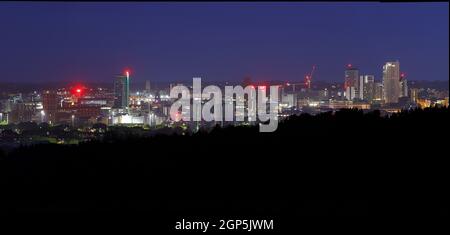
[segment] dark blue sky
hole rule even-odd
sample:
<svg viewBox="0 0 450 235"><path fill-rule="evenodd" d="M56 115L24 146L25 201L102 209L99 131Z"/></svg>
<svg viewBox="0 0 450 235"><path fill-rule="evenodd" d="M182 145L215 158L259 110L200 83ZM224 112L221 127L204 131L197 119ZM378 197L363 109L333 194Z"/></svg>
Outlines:
<svg viewBox="0 0 450 235"><path fill-rule="evenodd" d="M377 80L381 80L381 69L384 61L399 59L401 64L401 70L406 72L410 80L449 80L449 3L236 3L66 3L25 2L20 3L0 3L0 81L69 81L74 80L97 81L110 81L113 75L120 72L126 67L131 67L135 81L148 81L189 80L193 76L200 76L210 81L241 81L247 74L255 80L302 80L313 64L317 65L316 80L342 81L346 63L352 63L365 74L374 74Z"/></svg>

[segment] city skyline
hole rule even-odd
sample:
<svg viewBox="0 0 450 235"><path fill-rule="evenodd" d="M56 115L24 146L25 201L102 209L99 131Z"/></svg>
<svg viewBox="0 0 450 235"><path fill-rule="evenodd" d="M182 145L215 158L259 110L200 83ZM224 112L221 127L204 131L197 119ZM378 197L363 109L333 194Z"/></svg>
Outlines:
<svg viewBox="0 0 450 235"><path fill-rule="evenodd" d="M290 3L197 3L193 4L166 3L0 3L0 13L0 28L7 33L0 48L7 56L0 58L0 68L4 73L0 82L36 82L73 81L110 82L112 76L125 68L130 68L135 83L148 81L161 82L187 80L198 75L206 81L225 81L238 82L248 75L255 81L272 80L302 81L313 65L317 66L314 79L320 81L339 82L344 81L343 69L349 62L359 69L360 73L374 75L376 81L382 81L382 67L386 61L402 61L402 72L407 72L409 80L448 80L448 3L411 3L407 4L377 3L338 3L334 4Z"/></svg>
<svg viewBox="0 0 450 235"><path fill-rule="evenodd" d="M100 231L115 230L123 224L127 231L170 232L267 232L277 234L305 230L304 217L333 216L374 216L449 215L448 200L442 197L449 167L441 150L449 140L440 136L449 131L450 101L449 90L449 3L409 3L373 2L369 3L293 2L157 2L38 2L0 3L0 72L0 187L4 192L0 201L0 214L10 217L25 215L36 219L54 215L76 226L64 226L70 230L83 227L86 215L92 216ZM360 233L373 228L354 229L354 223L343 224L344 232L356 230ZM327 228L339 232L335 225L311 226L316 233ZM47 219L43 227L54 227L52 221Z"/></svg>

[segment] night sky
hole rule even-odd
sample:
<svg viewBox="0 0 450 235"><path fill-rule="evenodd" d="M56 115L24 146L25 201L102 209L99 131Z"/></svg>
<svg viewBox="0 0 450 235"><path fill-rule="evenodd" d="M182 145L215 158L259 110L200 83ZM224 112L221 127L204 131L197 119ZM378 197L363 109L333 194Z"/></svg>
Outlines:
<svg viewBox="0 0 450 235"><path fill-rule="evenodd" d="M449 3L220 3L65 3L25 2L20 3L0 3L0 82L36 82L80 80L84 81L107 82L128 66L131 70L133 79L138 82L147 80L156 81L189 80L194 76L200 76L209 81L240 81L247 75L256 80L279 80L302 81L313 65L317 65L316 79L326 81L343 81L345 64L352 63L364 74L374 74L377 80L381 80L381 71L384 61L400 59L402 71L406 72L410 80L449 80Z"/></svg>

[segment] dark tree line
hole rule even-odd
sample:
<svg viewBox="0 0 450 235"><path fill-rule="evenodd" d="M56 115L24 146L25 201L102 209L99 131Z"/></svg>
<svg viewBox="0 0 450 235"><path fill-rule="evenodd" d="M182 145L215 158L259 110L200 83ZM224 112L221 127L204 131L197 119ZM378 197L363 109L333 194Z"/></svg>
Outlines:
<svg viewBox="0 0 450 235"><path fill-rule="evenodd" d="M364 113L359 110L348 110L310 115L293 116L280 123L277 131L272 133L259 133L257 127L239 127L215 128L210 131L203 130L191 135L176 134L147 137L128 135L119 137L110 131L102 141L92 141L75 146L50 144L22 147L7 154L0 152L0 180L2 191L0 210L3 214L30 212L58 213L63 212L75 213L85 212L120 216L131 215L169 217L175 215L273 215L287 220L306 215L365 215L448 214L448 202L446 193L447 153L449 108L432 108L407 111L387 117L380 116L379 112Z"/></svg>

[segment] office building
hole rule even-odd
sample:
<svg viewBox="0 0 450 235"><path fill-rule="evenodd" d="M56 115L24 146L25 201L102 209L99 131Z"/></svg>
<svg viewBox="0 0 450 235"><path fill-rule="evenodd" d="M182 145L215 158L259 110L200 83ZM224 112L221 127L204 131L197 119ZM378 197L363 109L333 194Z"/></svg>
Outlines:
<svg viewBox="0 0 450 235"><path fill-rule="evenodd" d="M375 81L374 75L365 75L360 77L362 77L361 85L362 83L362 98L367 101L372 102L374 98L375 88Z"/></svg>
<svg viewBox="0 0 450 235"><path fill-rule="evenodd" d="M346 68L345 73L345 80L344 87L346 92L346 96L347 100L352 100L356 98L360 98L359 95L358 88L359 90L359 71L356 67L355 69L350 63Z"/></svg>
<svg viewBox="0 0 450 235"><path fill-rule="evenodd" d="M114 107L117 108L123 109L127 109L129 105L129 89L130 81L129 74L127 71L125 75L117 75L114 82Z"/></svg>
<svg viewBox="0 0 450 235"><path fill-rule="evenodd" d="M345 98L350 101L352 101L352 100L357 98L356 88L352 86L347 86L345 92Z"/></svg>
<svg viewBox="0 0 450 235"><path fill-rule="evenodd" d="M400 82L400 96L398 97L408 97L408 86L406 77L402 76L401 75Z"/></svg>
<svg viewBox="0 0 450 235"><path fill-rule="evenodd" d="M378 83L374 83L374 96L373 101L380 101L384 100L384 94L383 83L377 82Z"/></svg>
<svg viewBox="0 0 450 235"><path fill-rule="evenodd" d="M50 123L55 123L56 119L56 114L58 110L59 101L58 97L56 93L51 91L46 91L42 94L42 98L43 112L41 112L41 120L43 121L47 121Z"/></svg>
<svg viewBox="0 0 450 235"><path fill-rule="evenodd" d="M410 91L410 101L413 103L417 103L418 97L419 99L419 94L420 90L416 88L412 88Z"/></svg>
<svg viewBox="0 0 450 235"><path fill-rule="evenodd" d="M394 61L396 62L387 62L383 67L383 78L384 96L384 100L386 104L393 104L398 103L398 99L400 96L400 66L399 61Z"/></svg>

